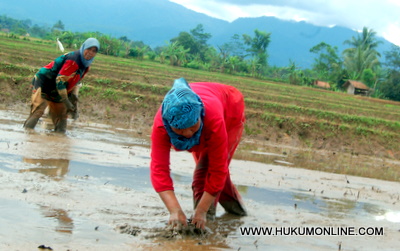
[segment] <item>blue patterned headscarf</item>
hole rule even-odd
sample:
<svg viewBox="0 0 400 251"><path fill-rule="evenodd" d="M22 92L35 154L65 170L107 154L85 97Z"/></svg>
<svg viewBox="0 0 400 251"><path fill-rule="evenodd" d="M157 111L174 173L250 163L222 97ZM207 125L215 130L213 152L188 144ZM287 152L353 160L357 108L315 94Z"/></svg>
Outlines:
<svg viewBox="0 0 400 251"><path fill-rule="evenodd" d="M85 67L89 67L93 61L94 60L94 56L92 59L88 60L87 61L84 57L84 50L92 47L96 47L98 52L100 49L100 45L99 41L95 38L88 38L82 45L80 48L80 54L81 60Z"/></svg>
<svg viewBox="0 0 400 251"><path fill-rule="evenodd" d="M178 149L183 150L187 150L200 143L200 137L203 125L202 120L201 123L200 128L190 139L177 134L172 131L171 127L179 129L186 129L196 124L204 115L204 106L200 98L190 87L184 78L175 79L172 89L165 95L162 105L162 117L164 125L171 140L171 143Z"/></svg>

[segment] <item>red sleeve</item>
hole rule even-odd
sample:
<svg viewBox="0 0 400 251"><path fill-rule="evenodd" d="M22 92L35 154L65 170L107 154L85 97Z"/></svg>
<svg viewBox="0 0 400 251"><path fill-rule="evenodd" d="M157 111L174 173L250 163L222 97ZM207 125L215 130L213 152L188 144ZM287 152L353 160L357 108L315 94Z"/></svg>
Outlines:
<svg viewBox="0 0 400 251"><path fill-rule="evenodd" d="M174 190L173 186L173 182L170 176L170 154L171 146L170 139L164 127L161 116L161 109L159 109L155 116L152 130L151 139L151 153L150 172L150 176L153 187L156 192L160 192L168 190Z"/></svg>
<svg viewBox="0 0 400 251"><path fill-rule="evenodd" d="M75 61L71 60L66 60L59 72L59 75L70 76L76 72L79 68L78 64Z"/></svg>
<svg viewBox="0 0 400 251"><path fill-rule="evenodd" d="M66 60L60 70L57 76L56 81L57 82L56 87L59 90L68 89L66 90L70 92L72 89L80 79L80 78L79 74L76 74L76 72L79 68L78 64L75 61L71 60Z"/></svg>
<svg viewBox="0 0 400 251"><path fill-rule="evenodd" d="M88 71L89 71L90 67L87 67L81 77L79 74L77 74L72 78L68 80L67 89L68 93L70 93L75 86L76 86L78 82L82 80Z"/></svg>

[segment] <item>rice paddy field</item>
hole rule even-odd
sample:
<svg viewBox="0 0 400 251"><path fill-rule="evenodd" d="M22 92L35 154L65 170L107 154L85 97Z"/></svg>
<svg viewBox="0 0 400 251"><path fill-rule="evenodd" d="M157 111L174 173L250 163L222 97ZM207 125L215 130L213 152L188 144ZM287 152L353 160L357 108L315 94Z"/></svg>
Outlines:
<svg viewBox="0 0 400 251"><path fill-rule="evenodd" d="M400 181L400 102L350 95L345 93L302 86L298 86L247 77L175 67L155 61L131 59L97 54L90 71L84 79L80 94L80 121L94 121L134 129L132 137L149 138L153 117L174 79L184 77L189 82L217 82L234 86L244 94L246 106L246 123L244 135L235 158L270 163L276 161L276 155L284 156L286 164L309 169L395 181ZM0 104L7 108L29 110L30 92L30 83L35 72L61 54L56 48L56 42L24 38L12 38L0 33Z"/></svg>

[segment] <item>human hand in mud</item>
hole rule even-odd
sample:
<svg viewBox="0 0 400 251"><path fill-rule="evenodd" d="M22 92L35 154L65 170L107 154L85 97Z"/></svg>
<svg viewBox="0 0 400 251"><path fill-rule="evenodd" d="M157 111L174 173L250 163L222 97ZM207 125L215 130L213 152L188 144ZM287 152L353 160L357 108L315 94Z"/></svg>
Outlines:
<svg viewBox="0 0 400 251"><path fill-rule="evenodd" d="M198 208L197 207L194 213L194 214L191 219L191 223L195 225L195 227L201 229L205 229L205 226L207 221L206 219L207 211L204 211Z"/></svg>
<svg viewBox="0 0 400 251"><path fill-rule="evenodd" d="M175 228L175 227L179 229L180 228L183 226L187 227L187 220L186 216L182 210L175 210L170 212L170 216L168 224Z"/></svg>
<svg viewBox="0 0 400 251"><path fill-rule="evenodd" d="M176 227L180 228L182 226L187 226L187 220L186 216L181 208L181 207L177 199L173 190L167 190L165 191L159 192L160 197L168 209L170 213L170 217L168 223L170 225L175 228Z"/></svg>
<svg viewBox="0 0 400 251"><path fill-rule="evenodd" d="M205 229L207 214L208 211L215 200L215 196L214 196L209 193L205 191L199 201L195 203L195 209L194 214L191 218L191 223L195 225L195 227L201 229Z"/></svg>

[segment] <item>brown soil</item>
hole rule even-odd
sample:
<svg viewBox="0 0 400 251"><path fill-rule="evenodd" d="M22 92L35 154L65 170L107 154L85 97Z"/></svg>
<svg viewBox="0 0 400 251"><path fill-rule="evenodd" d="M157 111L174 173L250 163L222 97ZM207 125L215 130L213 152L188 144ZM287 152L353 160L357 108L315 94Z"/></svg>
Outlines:
<svg viewBox="0 0 400 251"><path fill-rule="evenodd" d="M366 136L358 135L338 134L332 137L327 137L318 130L318 125L309 120L309 128L294 128L292 124L284 122L278 126L272 126L262 129L255 135L244 134L242 141L235 156L238 159L259 161L265 163L272 163L275 159L261 154L249 154L249 151L258 152L267 152L287 155L289 162L299 167L310 169L397 181L400 181L400 151L391 147L388 141L370 135ZM79 108L80 112L80 121L87 121L98 122L132 129L136 132L135 136L148 140L151 132L153 117L161 101L158 96L155 100L145 102L156 102L158 105L140 106L135 106L135 102L129 100L119 99L113 102L89 96L80 98ZM2 78L0 82L1 91L5 94L0 96L0 102L15 109L24 109L29 110L30 88L28 77L17 81L11 78L6 79ZM285 132L291 131L290 136ZM255 123L253 118L251 123ZM398 144L394 142L390 144Z"/></svg>

